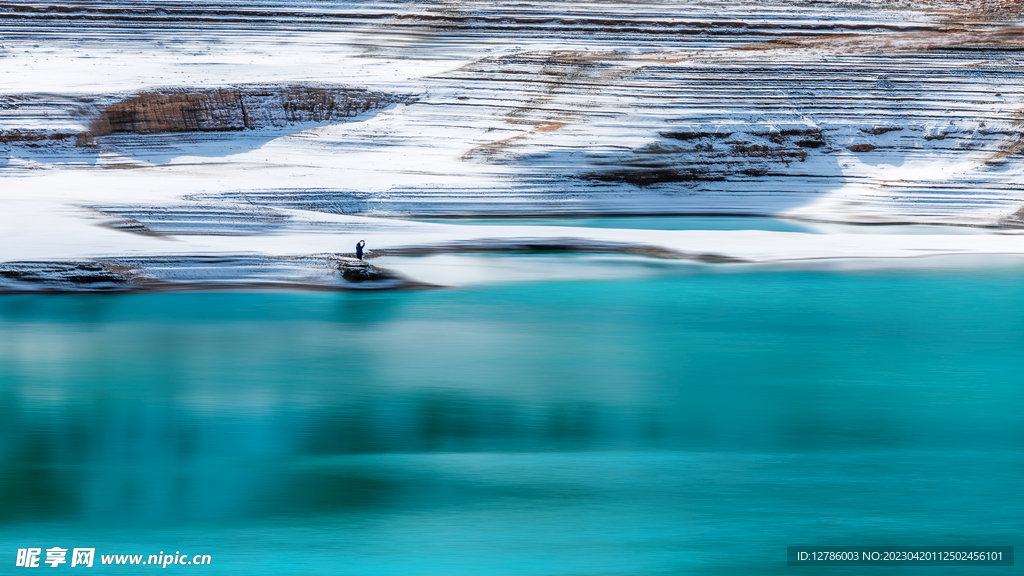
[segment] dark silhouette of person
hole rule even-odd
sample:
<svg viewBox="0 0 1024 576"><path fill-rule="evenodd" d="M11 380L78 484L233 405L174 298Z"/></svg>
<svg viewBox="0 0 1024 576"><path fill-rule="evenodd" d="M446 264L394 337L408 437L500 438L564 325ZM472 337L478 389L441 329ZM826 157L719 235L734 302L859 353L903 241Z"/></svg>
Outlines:
<svg viewBox="0 0 1024 576"><path fill-rule="evenodd" d="M356 256L359 260L363 260L363 249L365 245L365 240L360 240L356 246Z"/></svg>

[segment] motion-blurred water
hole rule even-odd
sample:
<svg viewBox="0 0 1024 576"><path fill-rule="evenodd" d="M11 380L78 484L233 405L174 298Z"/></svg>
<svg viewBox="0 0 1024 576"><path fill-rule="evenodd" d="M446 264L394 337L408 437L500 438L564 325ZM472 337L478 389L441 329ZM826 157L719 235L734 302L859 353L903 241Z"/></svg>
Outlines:
<svg viewBox="0 0 1024 576"><path fill-rule="evenodd" d="M1014 545L1022 533L1024 458L1024 288L1018 271L825 273L691 271L649 279L523 284L472 289L381 293L206 293L103 296L8 296L0 299L0 563L13 570L18 547L97 547L95 574L147 573L157 567L100 566L100 554L211 554L211 566L168 566L168 570L212 574L779 574L808 568L785 568L787 544ZM970 568L941 568L943 574L969 573Z"/></svg>

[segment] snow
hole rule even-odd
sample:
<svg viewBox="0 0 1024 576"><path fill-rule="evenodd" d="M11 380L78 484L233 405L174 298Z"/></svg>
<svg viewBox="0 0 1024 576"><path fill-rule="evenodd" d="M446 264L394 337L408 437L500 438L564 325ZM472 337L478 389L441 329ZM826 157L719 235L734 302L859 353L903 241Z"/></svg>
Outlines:
<svg viewBox="0 0 1024 576"><path fill-rule="evenodd" d="M68 10L8 11L0 27L0 134L16 131L83 133L105 106L150 89L201 89L265 85L347 86L417 97L340 123L310 123L236 132L98 136L96 147L75 146L74 139L0 143L0 262L131 261L143 275L186 281L253 279L249 258L278 259L350 252L360 238L373 250L427 249L438 252L555 241L582 248L656 247L683 259L702 254L758 263L829 259L918 258L927 254L1024 254L1024 239L1008 226L1024 203L1021 31L1012 21L950 28L947 14L874 5L720 2L697 5L654 3L281 3L115 3L134 12L97 11L91 3L55 3ZM674 231L440 224L407 221L409 216L468 215L675 214L759 214L826 223L894 223L968 226L979 234L907 234L824 226L826 235L760 231ZM487 268L484 257L462 255L388 256L413 279L466 277L456 269ZM259 273L262 282L283 279L335 284L331 260L318 257ZM184 258L217 256L247 264L218 269L182 264ZM505 258L509 279L533 277Z"/></svg>

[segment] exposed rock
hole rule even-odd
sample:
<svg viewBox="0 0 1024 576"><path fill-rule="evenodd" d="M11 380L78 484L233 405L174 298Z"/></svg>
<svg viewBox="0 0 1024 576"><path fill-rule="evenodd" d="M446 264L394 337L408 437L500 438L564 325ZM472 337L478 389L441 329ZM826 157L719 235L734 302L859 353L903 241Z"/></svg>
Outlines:
<svg viewBox="0 0 1024 576"><path fill-rule="evenodd" d="M13 129L15 130L0 130L0 144L9 144L14 143L43 146L54 142L79 137L78 133L23 130Z"/></svg>
<svg viewBox="0 0 1024 576"><path fill-rule="evenodd" d="M874 127L870 129L862 129L862 133L863 132L878 136L889 132L896 131L902 131L904 127L886 126L880 126L878 127Z"/></svg>
<svg viewBox="0 0 1024 576"><path fill-rule="evenodd" d="M658 166L645 166L639 163L629 165L623 168L583 175L581 178L605 182L618 182L631 184L641 187L664 183L710 181L718 181L726 179L723 175L710 173L709 169L697 167L681 167L664 165Z"/></svg>
<svg viewBox="0 0 1024 576"><path fill-rule="evenodd" d="M98 262L86 261L84 262L14 262L0 263L0 292L47 291L111 291L131 289L131 275L125 271L119 271Z"/></svg>
<svg viewBox="0 0 1024 576"><path fill-rule="evenodd" d="M336 121L396 103L410 101L411 96L347 87L286 86L238 86L229 88L200 90L183 88L144 92L106 107L90 125L90 134L99 136L120 132L144 134L204 131L234 131L299 124Z"/></svg>
<svg viewBox="0 0 1024 576"><path fill-rule="evenodd" d="M848 147L848 149L854 152L869 152L877 148L873 145L869 144L856 144Z"/></svg>
<svg viewBox="0 0 1024 576"><path fill-rule="evenodd" d="M140 258L116 257L77 261L32 261L0 263L0 293L47 292L91 292L244 289L279 288L319 290L380 289L399 289L428 286L407 279L391 271L371 265L367 262L331 254L319 254L285 257L273 257L257 254L233 254L216 256L152 256Z"/></svg>
<svg viewBox="0 0 1024 576"><path fill-rule="evenodd" d="M365 261L349 258L340 259L338 266L342 276L345 280L358 283L371 281L394 280L400 279L398 275L388 270L376 267Z"/></svg>

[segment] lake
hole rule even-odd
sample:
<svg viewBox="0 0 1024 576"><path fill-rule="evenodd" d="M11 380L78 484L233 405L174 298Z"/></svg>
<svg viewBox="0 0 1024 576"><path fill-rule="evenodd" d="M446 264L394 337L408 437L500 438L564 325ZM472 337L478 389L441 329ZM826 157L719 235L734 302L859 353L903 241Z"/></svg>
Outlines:
<svg viewBox="0 0 1024 576"><path fill-rule="evenodd" d="M167 566L172 571L218 574L574 575L579 574L784 574L787 545L1014 545L1022 534L1024 459L1024 289L1019 268L848 272L765 270L703 266L638 279L562 280L421 291L354 293L247 292L0 297L0 549L10 567L18 548L96 548L95 574L125 574L131 567L101 564L100 555L211 555L211 566ZM944 574L968 573L971 568L946 568Z"/></svg>

